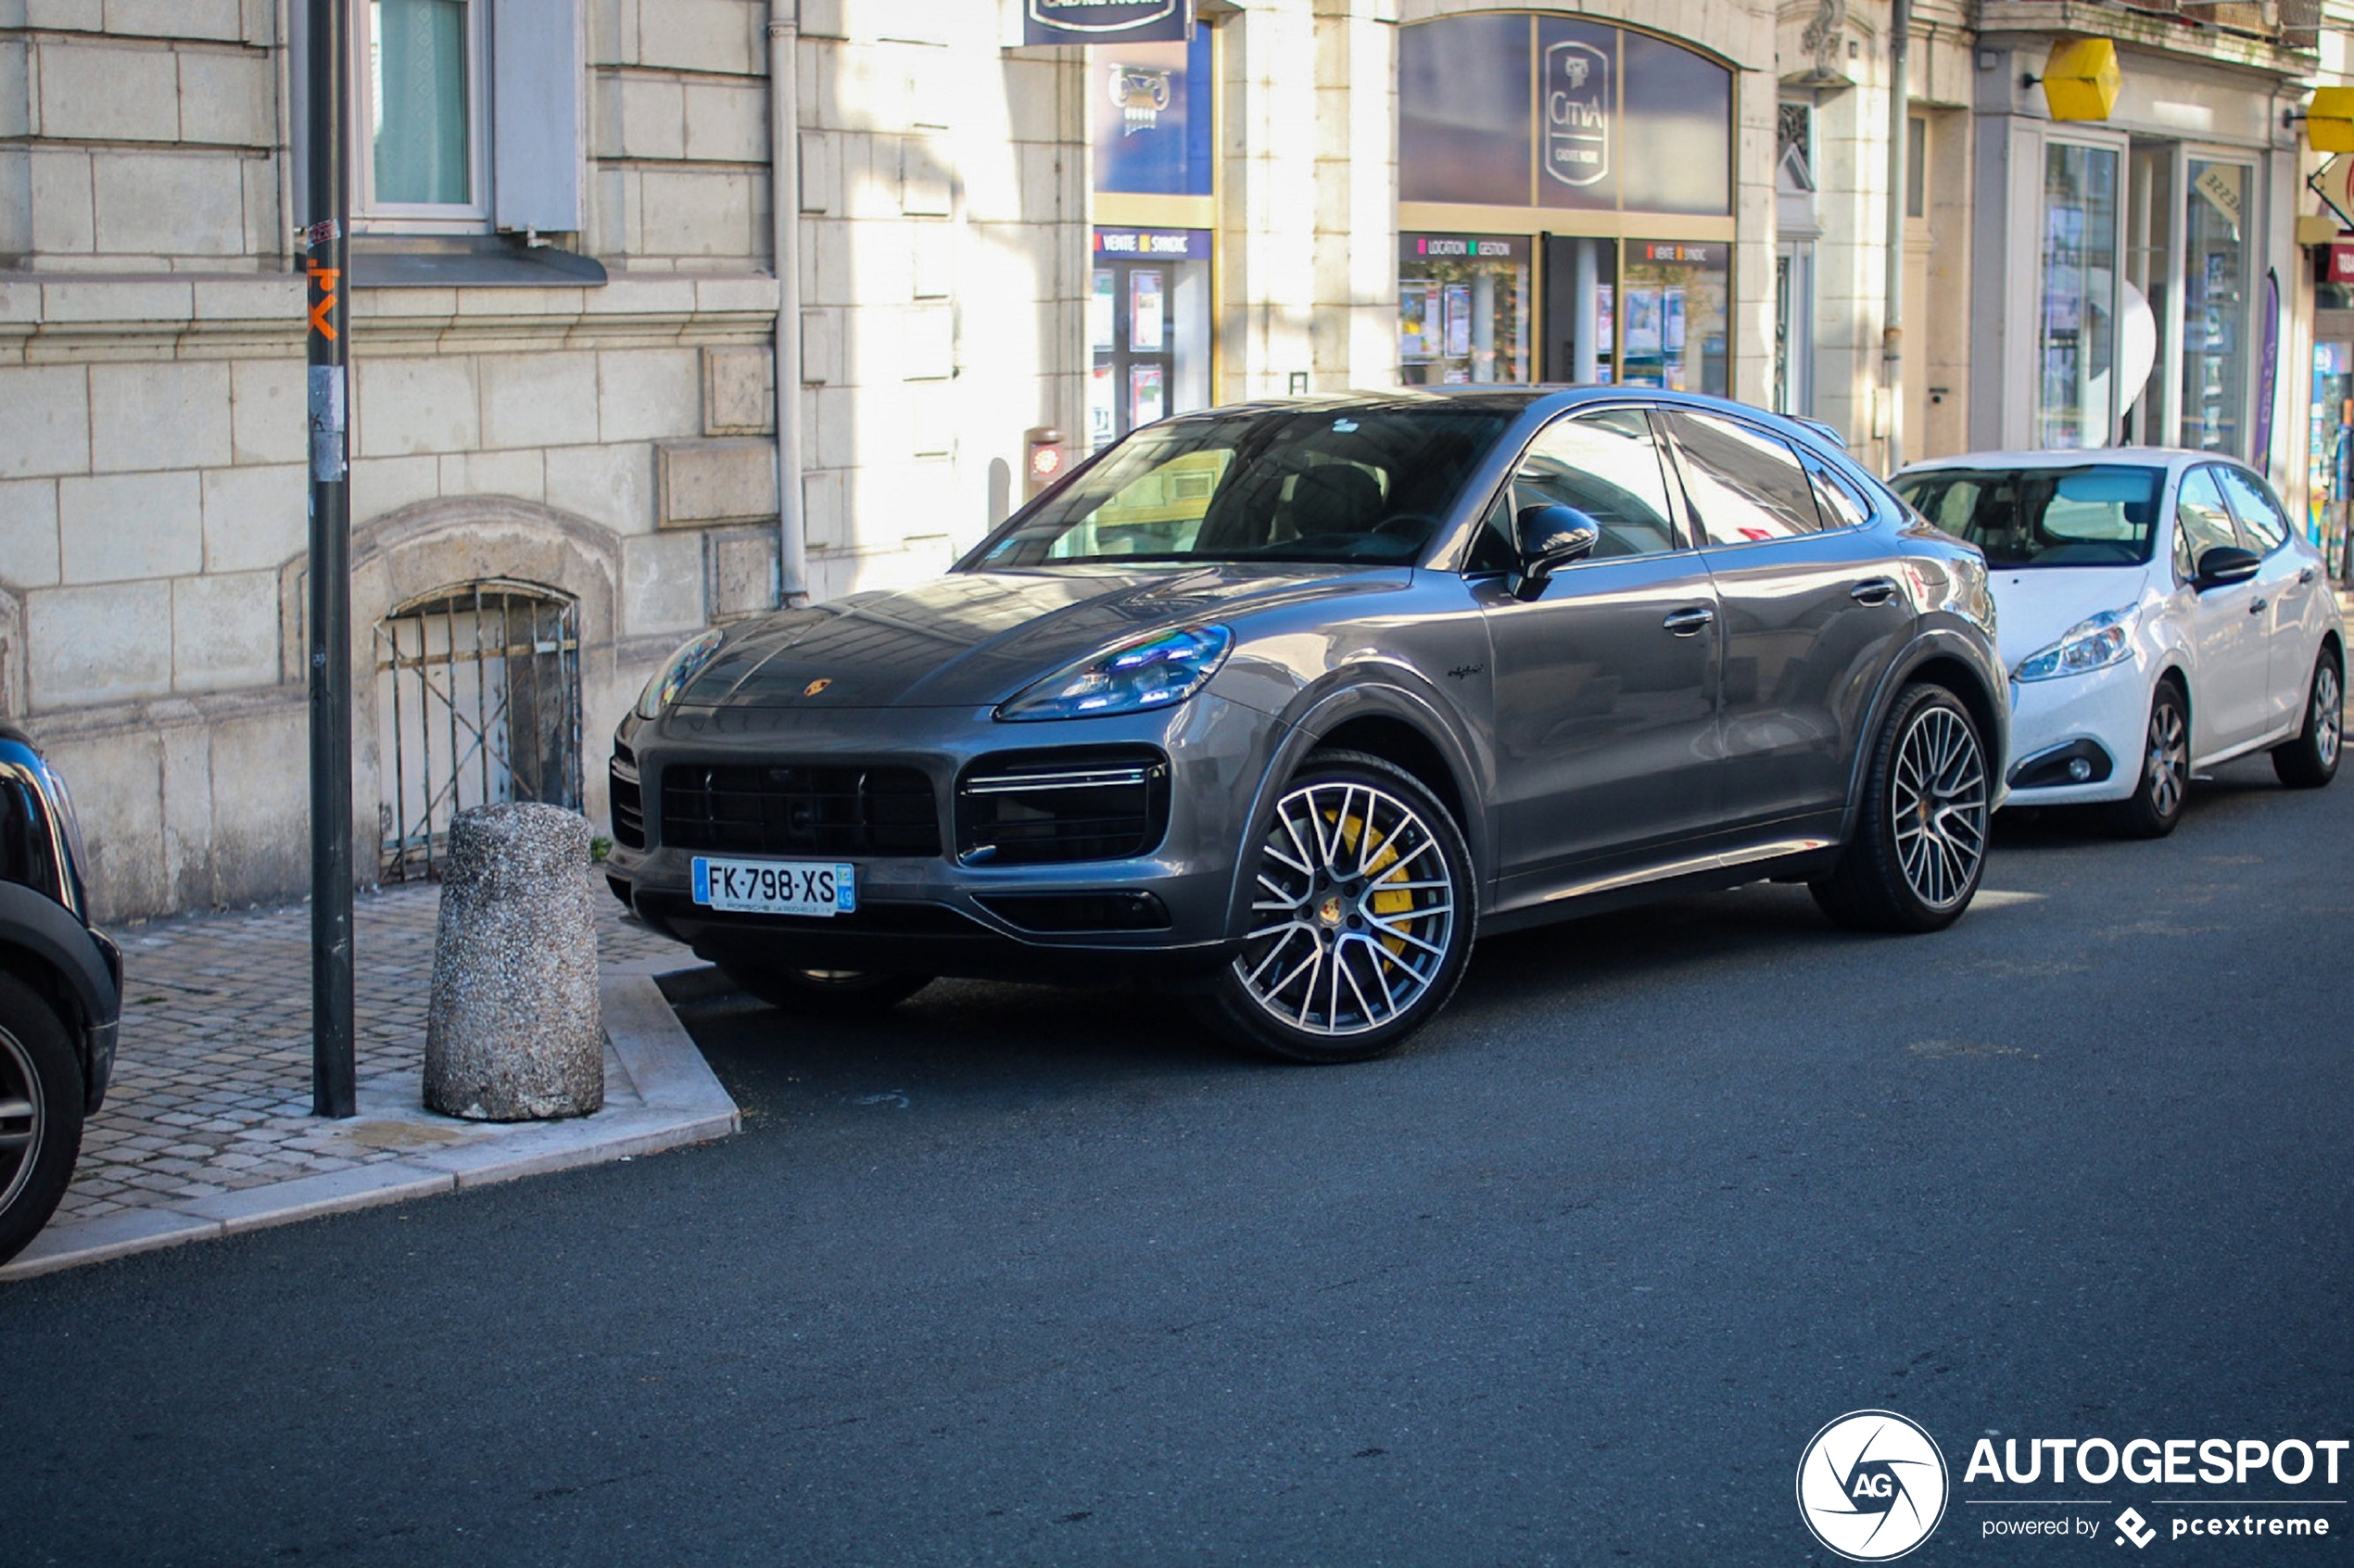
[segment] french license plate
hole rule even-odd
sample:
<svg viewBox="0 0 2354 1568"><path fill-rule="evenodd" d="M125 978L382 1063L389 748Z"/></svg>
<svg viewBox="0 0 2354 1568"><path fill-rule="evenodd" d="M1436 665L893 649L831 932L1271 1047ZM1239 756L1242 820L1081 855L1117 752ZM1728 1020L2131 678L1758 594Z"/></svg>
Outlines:
<svg viewBox="0 0 2354 1568"><path fill-rule="evenodd" d="M697 904L726 911L829 917L856 909L854 867L848 864L738 860L699 857L692 860L692 898Z"/></svg>

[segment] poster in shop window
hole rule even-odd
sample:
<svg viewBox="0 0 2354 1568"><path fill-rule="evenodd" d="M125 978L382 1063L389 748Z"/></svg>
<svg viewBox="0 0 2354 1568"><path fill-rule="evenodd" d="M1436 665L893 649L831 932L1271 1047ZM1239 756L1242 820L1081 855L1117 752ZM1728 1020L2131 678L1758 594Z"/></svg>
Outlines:
<svg viewBox="0 0 2354 1568"><path fill-rule="evenodd" d="M1143 426L1163 417L1165 406L1163 367L1157 362L1131 365L1132 427Z"/></svg>
<svg viewBox="0 0 2354 1568"><path fill-rule="evenodd" d="M1165 347L1165 320L1163 275L1156 271L1137 271L1131 276L1131 303L1130 348L1135 352L1161 352Z"/></svg>
<svg viewBox="0 0 2354 1568"><path fill-rule="evenodd" d="M1094 366L1088 392L1089 437L1091 449L1103 448L1116 438L1116 404L1113 368L1107 361Z"/></svg>
<svg viewBox="0 0 2354 1568"><path fill-rule="evenodd" d="M1095 270L1093 274L1093 288L1088 306L1088 321L1092 349L1100 353L1114 350L1116 291L1114 273L1107 270Z"/></svg>
<svg viewBox="0 0 2354 1568"><path fill-rule="evenodd" d="M1445 286L1446 322L1446 354L1452 359L1470 354L1472 329L1471 290L1469 284L1449 284Z"/></svg>
<svg viewBox="0 0 2354 1568"><path fill-rule="evenodd" d="M1400 289L1400 354L1407 363L1426 363L1438 356L1439 320L1440 310L1438 292L1436 286L1411 285Z"/></svg>

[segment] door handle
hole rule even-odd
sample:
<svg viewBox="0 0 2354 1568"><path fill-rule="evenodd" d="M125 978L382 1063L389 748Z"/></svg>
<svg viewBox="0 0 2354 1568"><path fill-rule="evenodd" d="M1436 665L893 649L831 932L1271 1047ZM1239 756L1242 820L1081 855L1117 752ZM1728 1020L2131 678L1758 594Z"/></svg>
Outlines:
<svg viewBox="0 0 2354 1568"><path fill-rule="evenodd" d="M2252 601L2248 610L2251 614L2261 613L2267 607L2267 600L2259 596Z"/></svg>
<svg viewBox="0 0 2354 1568"><path fill-rule="evenodd" d="M2302 569L2299 574L2297 579L2298 585L2309 585L2315 579L2316 572L2313 567L2309 566Z"/></svg>
<svg viewBox="0 0 2354 1568"><path fill-rule="evenodd" d="M1663 620L1664 628L1679 637L1692 636L1709 626L1714 620L1714 612L1705 606L1691 606L1670 612Z"/></svg>
<svg viewBox="0 0 2354 1568"><path fill-rule="evenodd" d="M1895 582L1884 577L1879 577L1859 582L1851 588L1851 598L1862 604L1876 605L1885 603L1894 597L1898 591Z"/></svg>

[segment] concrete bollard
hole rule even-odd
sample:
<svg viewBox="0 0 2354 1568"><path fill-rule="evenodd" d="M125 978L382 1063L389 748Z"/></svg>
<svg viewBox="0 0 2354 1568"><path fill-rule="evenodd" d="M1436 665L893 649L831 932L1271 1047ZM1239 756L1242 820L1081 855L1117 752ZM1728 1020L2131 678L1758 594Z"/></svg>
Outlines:
<svg viewBox="0 0 2354 1568"><path fill-rule="evenodd" d="M453 1117L499 1121L557 1119L594 1114L604 1104L603 1043L591 886L585 871L589 854L589 824L578 814L535 803L468 808L451 821L436 942L424 1070L425 1107Z"/></svg>

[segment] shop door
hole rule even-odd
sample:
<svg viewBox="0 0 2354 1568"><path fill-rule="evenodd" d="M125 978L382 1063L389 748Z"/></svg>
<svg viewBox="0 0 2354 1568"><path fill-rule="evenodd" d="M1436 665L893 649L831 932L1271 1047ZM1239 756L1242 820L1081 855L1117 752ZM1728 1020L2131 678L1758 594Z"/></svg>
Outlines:
<svg viewBox="0 0 2354 1568"><path fill-rule="evenodd" d="M1208 234L1197 231L1099 231L1088 321L1093 359L1089 398L1089 447L1095 450L1167 415L1205 407L1209 400L1209 322Z"/></svg>
<svg viewBox="0 0 2354 1568"><path fill-rule="evenodd" d="M1614 240L1548 234L1544 238L1544 334L1542 380L1556 384L1610 384L1614 381L1615 287L1617 272L1617 244Z"/></svg>

